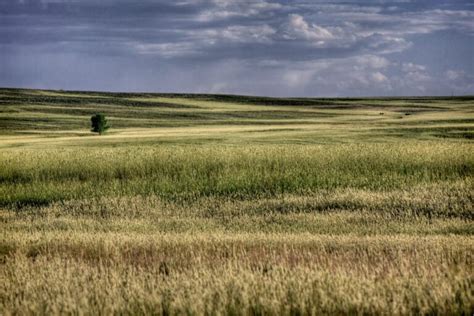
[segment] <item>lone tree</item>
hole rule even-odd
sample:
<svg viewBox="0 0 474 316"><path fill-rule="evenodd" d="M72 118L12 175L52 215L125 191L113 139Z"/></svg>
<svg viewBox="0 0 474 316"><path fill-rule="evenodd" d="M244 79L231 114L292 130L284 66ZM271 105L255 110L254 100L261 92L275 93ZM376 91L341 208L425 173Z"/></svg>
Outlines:
<svg viewBox="0 0 474 316"><path fill-rule="evenodd" d="M110 127L104 114L99 113L94 115L91 118L92 127L91 131L97 133L101 135L107 131Z"/></svg>

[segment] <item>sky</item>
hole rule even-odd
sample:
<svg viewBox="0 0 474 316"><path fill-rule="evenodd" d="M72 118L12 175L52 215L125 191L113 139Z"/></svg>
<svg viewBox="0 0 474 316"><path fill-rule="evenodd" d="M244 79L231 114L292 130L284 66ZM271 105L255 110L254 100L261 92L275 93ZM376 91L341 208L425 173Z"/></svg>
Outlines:
<svg viewBox="0 0 474 316"><path fill-rule="evenodd" d="M474 95L474 0L337 0L333 1L307 0L49 0L0 0L0 87L13 87L74 90L238 94L276 96L315 97L441 95Z"/></svg>

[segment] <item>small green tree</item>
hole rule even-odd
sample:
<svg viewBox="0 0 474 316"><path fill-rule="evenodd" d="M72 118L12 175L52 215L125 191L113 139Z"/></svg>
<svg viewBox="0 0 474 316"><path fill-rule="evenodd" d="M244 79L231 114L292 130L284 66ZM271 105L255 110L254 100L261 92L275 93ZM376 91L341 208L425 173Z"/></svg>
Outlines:
<svg viewBox="0 0 474 316"><path fill-rule="evenodd" d="M91 118L92 127L91 131L97 133L101 135L107 131L110 127L104 114L99 113L94 115Z"/></svg>

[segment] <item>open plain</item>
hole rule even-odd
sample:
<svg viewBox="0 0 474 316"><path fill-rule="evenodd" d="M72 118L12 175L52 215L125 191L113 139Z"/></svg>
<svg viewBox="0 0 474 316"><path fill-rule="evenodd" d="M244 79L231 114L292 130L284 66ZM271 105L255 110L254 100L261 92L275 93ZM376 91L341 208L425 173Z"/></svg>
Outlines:
<svg viewBox="0 0 474 316"><path fill-rule="evenodd" d="M206 314L210 315L417 314L472 314L474 310L474 97L439 98L291 99L221 95L149 94L0 89L0 315L50 314ZM90 116L99 112L106 115L112 128L101 137L90 132Z"/></svg>

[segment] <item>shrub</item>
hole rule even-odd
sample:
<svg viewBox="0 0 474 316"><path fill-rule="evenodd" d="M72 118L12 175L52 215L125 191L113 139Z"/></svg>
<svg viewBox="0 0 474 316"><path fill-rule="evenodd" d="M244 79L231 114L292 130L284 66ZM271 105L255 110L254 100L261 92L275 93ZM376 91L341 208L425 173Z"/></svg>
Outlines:
<svg viewBox="0 0 474 316"><path fill-rule="evenodd" d="M104 114L101 114L100 113L93 115L91 118L92 127L91 131L97 133L99 133L101 135L107 131L110 127Z"/></svg>

